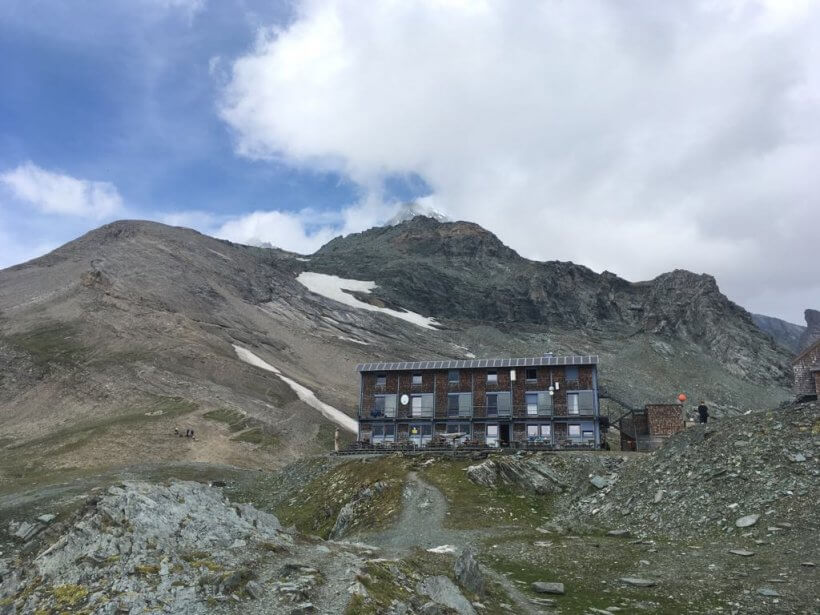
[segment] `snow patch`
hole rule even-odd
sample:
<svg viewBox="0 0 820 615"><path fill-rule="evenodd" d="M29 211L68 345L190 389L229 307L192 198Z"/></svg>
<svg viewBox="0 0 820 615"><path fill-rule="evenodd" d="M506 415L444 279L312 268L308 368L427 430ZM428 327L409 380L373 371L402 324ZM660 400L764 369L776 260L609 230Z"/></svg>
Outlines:
<svg viewBox="0 0 820 615"><path fill-rule="evenodd" d="M303 262L310 262L311 259L310 258L302 257L295 257L295 260Z"/></svg>
<svg viewBox="0 0 820 615"><path fill-rule="evenodd" d="M233 347L239 359L251 365L274 373L296 393L300 400L315 408L324 416L341 427L356 434L358 433L358 422L339 410L319 400L311 390L283 375L280 370L265 361L246 349L234 344Z"/></svg>
<svg viewBox="0 0 820 615"><path fill-rule="evenodd" d="M361 340L356 339L351 337L343 336L337 336L339 340L347 341L363 345L369 345L369 343Z"/></svg>
<svg viewBox="0 0 820 615"><path fill-rule="evenodd" d="M440 554L449 553L455 553L457 549L452 545L441 545L439 546L427 549L428 553L429 552Z"/></svg>
<svg viewBox="0 0 820 615"><path fill-rule="evenodd" d="M312 272L304 272L297 276L297 280L310 291L348 306L369 311L380 312L424 328L433 329L439 324L435 319L408 311L401 311L375 306L357 299L346 291L369 293L378 286L372 281L348 280L331 275Z"/></svg>

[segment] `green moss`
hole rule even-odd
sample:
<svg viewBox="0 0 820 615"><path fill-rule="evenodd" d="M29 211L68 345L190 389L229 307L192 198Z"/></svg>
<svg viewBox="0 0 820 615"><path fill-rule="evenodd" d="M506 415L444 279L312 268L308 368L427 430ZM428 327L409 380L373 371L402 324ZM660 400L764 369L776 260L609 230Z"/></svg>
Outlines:
<svg viewBox="0 0 820 615"><path fill-rule="evenodd" d="M385 481L388 487L366 501L356 515L352 529L360 526L373 529L389 525L400 512L403 484L409 463L400 457L384 457L380 459L351 461L341 464L307 484L292 498L276 508L275 512L285 525L294 525L302 532L327 538L342 507L354 498L359 491L379 481Z"/></svg>
<svg viewBox="0 0 820 615"><path fill-rule="evenodd" d="M54 587L52 591L54 598L59 606L67 607L71 607L75 606L84 600L88 596L89 590L83 586L71 584L62 585Z"/></svg>
<svg viewBox="0 0 820 615"><path fill-rule="evenodd" d="M153 564L144 564L140 565L136 565L134 569L135 574L142 576L154 575L158 574L160 569L159 565Z"/></svg>
<svg viewBox="0 0 820 615"><path fill-rule="evenodd" d="M460 529L472 529L514 525L533 528L543 522L544 518L550 515L552 509L550 496L540 495L501 485L496 488L489 488L477 485L467 478L465 469L475 462L449 460L443 459L424 467L421 472L422 476L441 490L447 499L450 513L445 520L445 526Z"/></svg>

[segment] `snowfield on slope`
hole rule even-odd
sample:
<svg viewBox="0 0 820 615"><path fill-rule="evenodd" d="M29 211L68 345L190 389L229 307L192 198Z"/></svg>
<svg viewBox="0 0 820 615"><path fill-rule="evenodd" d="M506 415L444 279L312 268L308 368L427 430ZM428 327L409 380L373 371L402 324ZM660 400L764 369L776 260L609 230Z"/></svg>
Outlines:
<svg viewBox="0 0 820 615"><path fill-rule="evenodd" d="M358 422L341 411L318 399L311 390L283 375L280 370L265 361L246 349L234 344L233 346L239 359L249 364L275 374L288 385L297 395L299 399L316 409L324 416L341 427L358 435Z"/></svg>
<svg viewBox="0 0 820 615"><path fill-rule="evenodd" d="M433 318L423 316L414 312L397 310L375 306L357 299L347 291L369 293L378 286L372 281L350 280L331 275L312 272L302 272L296 280L312 292L346 305L352 307L369 311L380 312L424 328L435 329L439 323Z"/></svg>

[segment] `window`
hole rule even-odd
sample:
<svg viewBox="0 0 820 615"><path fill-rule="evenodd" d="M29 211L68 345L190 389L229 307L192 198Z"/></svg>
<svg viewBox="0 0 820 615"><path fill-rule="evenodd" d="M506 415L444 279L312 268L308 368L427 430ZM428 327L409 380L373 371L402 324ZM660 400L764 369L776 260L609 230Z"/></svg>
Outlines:
<svg viewBox="0 0 820 615"><path fill-rule="evenodd" d="M410 424L410 441L417 445L423 445L429 442L432 437L432 425L428 423L424 424Z"/></svg>
<svg viewBox="0 0 820 615"><path fill-rule="evenodd" d="M395 425L389 424L374 424L372 427L372 431L371 442L375 444L383 442L395 442Z"/></svg>
<svg viewBox="0 0 820 615"><path fill-rule="evenodd" d="M373 417L377 417L385 415L385 396L376 396L374 401L374 405L371 414Z"/></svg>
<svg viewBox="0 0 820 615"><path fill-rule="evenodd" d="M418 372L414 372L412 375L412 384L415 385L421 385L422 383L422 373Z"/></svg>
<svg viewBox="0 0 820 615"><path fill-rule="evenodd" d="M377 373L376 376L376 386L377 386L381 387L386 386L386 373Z"/></svg>
<svg viewBox="0 0 820 615"><path fill-rule="evenodd" d="M537 381L537 369L535 368L526 368L526 381L531 382Z"/></svg>
<svg viewBox="0 0 820 615"><path fill-rule="evenodd" d="M487 383L490 384L497 384L498 380L498 375L496 370L492 370L487 372Z"/></svg>
<svg viewBox="0 0 820 615"><path fill-rule="evenodd" d="M580 438L581 434L581 426L577 424L570 424L568 427L568 433L570 438Z"/></svg>
<svg viewBox="0 0 820 615"><path fill-rule="evenodd" d="M565 377L567 381L578 381L579 377L579 370L578 366L569 366L565 368Z"/></svg>
<svg viewBox="0 0 820 615"><path fill-rule="evenodd" d="M486 402L487 416L498 416L498 398L497 394L487 394L486 398Z"/></svg>
<svg viewBox="0 0 820 615"><path fill-rule="evenodd" d="M577 393L571 393L567 395L567 402L568 414L579 414L579 397Z"/></svg>
<svg viewBox="0 0 820 615"><path fill-rule="evenodd" d="M538 415L538 393L527 393L525 397L526 403L526 415Z"/></svg>
<svg viewBox="0 0 820 615"><path fill-rule="evenodd" d="M448 396L447 416L458 416L459 412L459 394L452 394Z"/></svg>
<svg viewBox="0 0 820 615"><path fill-rule="evenodd" d="M455 424L451 423L446 425L446 433L451 434L456 433L465 434L466 437L469 437L471 433L471 427L469 423Z"/></svg>
<svg viewBox="0 0 820 615"><path fill-rule="evenodd" d="M434 394L424 394L422 395L411 395L411 416L416 417L432 417L434 412Z"/></svg>
<svg viewBox="0 0 820 615"><path fill-rule="evenodd" d="M539 434L539 429L537 425L528 425L527 428L527 436L529 440L535 439Z"/></svg>
<svg viewBox="0 0 820 615"><path fill-rule="evenodd" d="M590 441L594 440L594 433L595 432L586 430L582 432L582 439L585 441Z"/></svg>
<svg viewBox="0 0 820 615"><path fill-rule="evenodd" d="M540 435L545 438L550 438L551 436L551 425L546 424L548 425L541 425L540 428Z"/></svg>
<svg viewBox="0 0 820 615"><path fill-rule="evenodd" d="M396 417L397 395L388 395L383 397L384 401L384 415L387 417Z"/></svg>
<svg viewBox="0 0 820 615"><path fill-rule="evenodd" d="M449 370L448 375L448 383L453 384L458 384L460 380L460 375L458 370Z"/></svg>

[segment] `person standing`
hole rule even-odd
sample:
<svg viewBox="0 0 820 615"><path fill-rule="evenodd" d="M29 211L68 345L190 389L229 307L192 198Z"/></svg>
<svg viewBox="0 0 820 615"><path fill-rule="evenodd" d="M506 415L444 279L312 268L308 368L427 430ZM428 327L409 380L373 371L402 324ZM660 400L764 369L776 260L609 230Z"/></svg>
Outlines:
<svg viewBox="0 0 820 615"><path fill-rule="evenodd" d="M335 452L339 452L340 448L340 432L338 426L335 430L334 437L334 446Z"/></svg>
<svg viewBox="0 0 820 615"><path fill-rule="evenodd" d="M701 400L698 407L699 421L704 424L707 423L709 414L708 408L703 400Z"/></svg>

